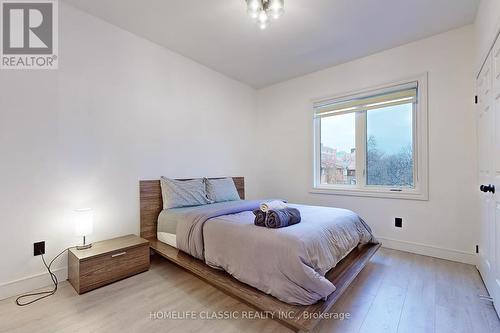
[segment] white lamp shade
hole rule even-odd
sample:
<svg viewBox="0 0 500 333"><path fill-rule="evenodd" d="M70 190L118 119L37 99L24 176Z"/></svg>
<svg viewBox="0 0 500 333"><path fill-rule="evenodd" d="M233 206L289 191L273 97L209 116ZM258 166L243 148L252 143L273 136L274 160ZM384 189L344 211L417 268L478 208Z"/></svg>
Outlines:
<svg viewBox="0 0 500 333"><path fill-rule="evenodd" d="M93 233L93 211L89 208L84 209L78 209L74 211L74 218L75 234L78 236L87 236Z"/></svg>

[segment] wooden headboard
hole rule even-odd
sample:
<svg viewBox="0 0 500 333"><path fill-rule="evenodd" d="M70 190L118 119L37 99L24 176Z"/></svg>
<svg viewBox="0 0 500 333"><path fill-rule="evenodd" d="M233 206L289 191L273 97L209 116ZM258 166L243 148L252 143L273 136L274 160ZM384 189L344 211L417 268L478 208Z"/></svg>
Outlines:
<svg viewBox="0 0 500 333"><path fill-rule="evenodd" d="M155 240L157 237L157 222L159 214L163 208L162 196L160 182L159 180L140 180L140 237L150 240ZM244 177L232 177L239 195L241 199L245 199ZM212 179L221 179L219 178L209 178ZM179 179L182 180L190 180L188 179Z"/></svg>

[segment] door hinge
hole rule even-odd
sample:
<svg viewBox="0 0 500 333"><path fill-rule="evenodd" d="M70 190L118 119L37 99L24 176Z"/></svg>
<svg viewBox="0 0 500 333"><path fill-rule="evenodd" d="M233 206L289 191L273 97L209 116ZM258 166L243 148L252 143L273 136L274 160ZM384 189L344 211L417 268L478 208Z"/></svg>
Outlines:
<svg viewBox="0 0 500 333"><path fill-rule="evenodd" d="M480 246L476 245L476 254L479 253L479 247Z"/></svg>
<svg viewBox="0 0 500 333"><path fill-rule="evenodd" d="M475 99L475 104L478 104L478 97L476 94L474 101Z"/></svg>

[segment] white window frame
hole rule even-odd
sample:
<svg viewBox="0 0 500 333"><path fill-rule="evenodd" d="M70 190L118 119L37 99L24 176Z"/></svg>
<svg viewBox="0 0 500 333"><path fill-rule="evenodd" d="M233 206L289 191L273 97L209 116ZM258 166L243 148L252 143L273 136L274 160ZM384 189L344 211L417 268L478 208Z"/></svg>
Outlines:
<svg viewBox="0 0 500 333"><path fill-rule="evenodd" d="M356 163L357 181L355 185L321 184L320 179L321 152L320 119L313 114L313 152L312 156L313 164L312 181L313 185L311 193L385 198L420 200L428 200L428 81L428 74L424 73L410 78L353 92L344 93L312 100L314 105L328 100L338 100L348 98L354 98L384 91L389 91L396 86L414 82L418 82L417 102L414 108L413 134L414 146L413 152L414 156L414 188L366 185L366 166L362 164L366 159L366 117L358 112L356 122ZM358 156L365 156L365 158L358 158Z"/></svg>

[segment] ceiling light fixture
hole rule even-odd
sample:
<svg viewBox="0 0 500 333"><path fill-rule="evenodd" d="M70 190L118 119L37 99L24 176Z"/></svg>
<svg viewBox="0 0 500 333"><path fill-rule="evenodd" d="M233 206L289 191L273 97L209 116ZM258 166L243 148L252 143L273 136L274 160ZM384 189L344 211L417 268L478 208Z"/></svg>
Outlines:
<svg viewBox="0 0 500 333"><path fill-rule="evenodd" d="M246 0L247 4L247 10L248 14L252 19L256 20L259 26L262 30L266 29L268 25L271 18L275 19L279 19L284 13L284 0Z"/></svg>

